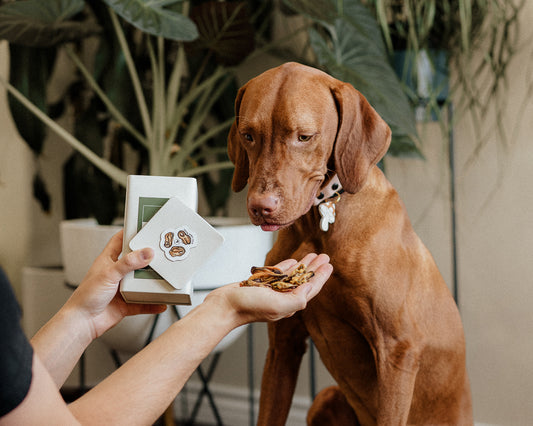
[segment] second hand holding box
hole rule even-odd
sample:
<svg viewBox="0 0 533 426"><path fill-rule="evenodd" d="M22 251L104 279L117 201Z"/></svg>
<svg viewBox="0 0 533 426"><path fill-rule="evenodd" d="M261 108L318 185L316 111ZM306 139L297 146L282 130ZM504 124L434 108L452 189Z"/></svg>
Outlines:
<svg viewBox="0 0 533 426"><path fill-rule="evenodd" d="M191 178L150 176L129 176L127 185L123 247L123 254L146 247L151 247L154 251L154 257L150 263L150 267L127 274L121 282L121 292L126 302L176 304L191 304L192 285L191 278L223 242L223 237L200 216L196 213L197 205L197 179Z"/></svg>

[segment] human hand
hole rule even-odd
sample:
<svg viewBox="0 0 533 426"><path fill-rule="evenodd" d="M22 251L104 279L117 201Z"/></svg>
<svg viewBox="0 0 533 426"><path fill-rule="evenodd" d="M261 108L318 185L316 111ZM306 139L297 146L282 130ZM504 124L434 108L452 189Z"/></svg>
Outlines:
<svg viewBox="0 0 533 426"><path fill-rule="evenodd" d="M92 339L98 337L125 317L131 315L161 313L166 309L166 305L133 304L126 303L118 290L120 280L128 273L134 270L142 268L148 265L154 254L152 249L148 248L131 252L119 258L122 248L122 241L123 231L119 231L110 240L102 252L96 259L81 283L65 305L65 309L70 309L83 316L91 328Z"/></svg>
<svg viewBox="0 0 533 426"><path fill-rule="evenodd" d="M233 311L236 315L236 320L240 325L251 322L262 321L274 321L291 316L296 312L305 308L309 300L316 296L332 273L333 269L326 254L308 254L299 262L292 259L285 260L274 266L288 274L300 264L306 265L307 269L315 272L314 276L306 283L289 292L279 292L263 287L240 287L240 283L234 283L219 288L211 292L206 298L204 303L225 304L227 312Z"/></svg>

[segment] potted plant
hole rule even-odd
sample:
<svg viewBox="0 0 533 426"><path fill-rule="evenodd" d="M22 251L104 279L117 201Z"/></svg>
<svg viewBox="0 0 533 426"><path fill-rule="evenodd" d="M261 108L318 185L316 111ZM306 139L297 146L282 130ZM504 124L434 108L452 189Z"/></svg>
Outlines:
<svg viewBox="0 0 533 426"><path fill-rule="evenodd" d="M515 52L514 43L518 31L517 17L525 2L508 0L351 0L342 2L310 0L283 0L289 9L309 18L313 24L309 31L309 39L317 63L333 75L351 82L360 90L391 126L393 139L389 155L419 154L415 122L430 118L439 120L443 132L447 134L454 123L442 111L444 106L454 103L455 117L470 117L477 133L475 155L483 145L484 135L481 131L494 132L495 128L480 122L488 114L489 98L504 94L507 63L511 61ZM502 139L505 140L501 117L502 111L496 108L494 124ZM454 81L450 84L449 69L454 71Z"/></svg>
<svg viewBox="0 0 533 426"><path fill-rule="evenodd" d="M399 79L390 63L386 47L378 24L371 10L362 0L352 0L343 2L310 0L284 0L288 13L296 13L306 18L310 23L308 30L309 45L312 53L312 59L307 62L324 70L336 78L350 83L362 93L389 125L392 131L392 141L388 154L395 156L419 156L417 131L413 109Z"/></svg>
<svg viewBox="0 0 533 426"><path fill-rule="evenodd" d="M158 175L201 175L207 171L233 167L227 159L219 160L220 149L212 146L214 137L229 126L232 113L228 111L223 119L215 118L208 131L205 122L208 117L212 119L215 103L220 100L231 81L231 69L223 64L211 69L211 61L197 65L185 53L186 46L181 41L195 39L198 34L194 22L175 9L182 7L181 2L173 8L164 8L144 2L137 2L136 6L124 1L92 2L89 7L81 0L41 2L29 0L5 4L2 8L3 37L10 41L11 55L11 80L14 86L27 90L23 98L10 88L11 109L17 126L25 140L39 153L43 137L42 123L50 127L86 157L95 167L124 187L126 173L110 154L104 155L104 141L108 141L112 154L126 142L133 147L139 157L134 171ZM70 134L53 122L58 105L46 109L45 90L55 59L60 51L65 52L77 67L78 76L65 90L60 106L73 110L74 128ZM226 32L238 28L246 40L254 39L249 26L243 30L242 17L243 5L239 3L239 10L209 2L209 7L218 9L214 19L222 20L221 10L231 17L230 23L216 35L223 38ZM97 48L92 68L82 58L87 49L87 36ZM33 116L13 101L13 97L34 111ZM124 25L130 15L135 17L132 25ZM241 60L250 52L249 48L241 51ZM109 222L112 213L102 222ZM31 107L27 100L37 103ZM33 58L44 58L41 63ZM196 49L195 55L205 49ZM34 74L42 77L35 81ZM156 22L151 27L146 22Z"/></svg>
<svg viewBox="0 0 533 426"><path fill-rule="evenodd" d="M233 119L233 101L237 88L233 68L251 53L254 47L255 30L245 2L201 2L189 10L188 4L180 1L164 2L106 0L87 3L81 0L27 0L7 3L0 7L0 37L11 41L11 82L0 80L13 99L11 110L23 137L38 153L42 142L42 124L56 133L75 149L76 154L66 166L71 177L64 179L69 185L81 175L80 184L72 192L88 196L92 190L98 198L108 193L113 196L96 204L113 207L111 213L105 213L108 222L122 209L113 200L124 198L112 194L126 185L126 177L129 173L201 177L200 181L210 192L206 199L213 202L211 212L222 209L230 187L229 183L233 167L226 154L226 133ZM228 219L230 223L214 224L225 237L229 252L255 253L254 264L262 261L271 243L271 234L263 233L246 219ZM70 260L65 261L66 279L74 284L79 282L103 244L118 228L102 227L66 221L61 231L77 230L78 236L62 236L62 241L76 241L95 249L94 255L74 256L73 260L82 263L78 272L68 272ZM61 103L47 110L45 91L55 60L65 54L76 68L76 78L66 89ZM241 261L243 256L233 256L236 265L230 265L225 257L225 268L235 273L234 281L247 274L249 265ZM66 109L74 112L74 129L68 130L56 123L57 110ZM100 243L89 242L84 236L94 228L101 234ZM131 153L130 167L117 156L126 146ZM211 270L211 287L222 283L217 271ZM36 81L30 77L38 66L41 78ZM81 252L63 247L63 256ZM203 270L201 288L210 286ZM31 126L39 130L33 134L22 132ZM210 174L216 171L227 171L214 179ZM26 83L36 85L23 93ZM42 180L35 178L42 189ZM32 60L41 57L42 63Z"/></svg>
<svg viewBox="0 0 533 426"><path fill-rule="evenodd" d="M190 18L183 2L167 2L167 7L140 1L136 3L120 1L90 2L89 6L82 0L40 2L31 0L9 3L1 7L0 34L11 42L11 84L9 86L12 115L23 137L38 155L44 139L43 122L77 150L66 165L65 192L68 197L66 218L95 216L99 223L109 224L121 210L116 185L124 186L127 173L186 176L199 176L203 186L211 191L207 199L212 214L222 208L228 196L232 165L225 154L225 134L233 117L233 98L236 87L232 68L253 50L254 31L244 2L204 2L190 11L202 29L199 37L196 23ZM46 86L59 52L65 52L77 68L77 76L66 89L61 101L52 107L46 105ZM71 133L54 122L58 110L72 110L74 125ZM126 146L133 147L135 164L128 172L118 159ZM92 56L93 66L88 65L83 55L90 48L97 50ZM223 170L217 180L207 173L215 170ZM36 175L36 188L44 188L42 180ZM21 89L30 88L24 93L15 91L17 85ZM108 144L107 155L104 142Z"/></svg>
<svg viewBox="0 0 533 426"><path fill-rule="evenodd" d="M370 0L368 2L380 26L389 53L404 84L404 88L412 103L423 110L423 116L437 118L444 124L440 111L442 107L453 102L457 117L468 116L472 118L477 135L477 143L481 145L483 138L481 131L486 125L481 126L479 119L486 116L490 97L501 95L505 85L506 69L515 52L514 44L518 30L517 17L525 2L490 0L444 0L415 1L397 0ZM505 136L501 125L501 110L496 109L496 128L505 141ZM454 71L454 81L450 82L449 69ZM448 126L443 126L444 130L448 132Z"/></svg>

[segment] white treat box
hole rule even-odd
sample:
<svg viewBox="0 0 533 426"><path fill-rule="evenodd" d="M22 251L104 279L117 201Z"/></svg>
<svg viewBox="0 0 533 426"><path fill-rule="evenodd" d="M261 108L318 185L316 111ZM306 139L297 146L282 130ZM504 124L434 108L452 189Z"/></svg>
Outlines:
<svg viewBox="0 0 533 426"><path fill-rule="evenodd" d="M176 197L187 207L196 213L197 207L197 183L195 178L148 176L140 176L132 175L128 177L125 208L123 247L123 254L131 253L130 242L166 203L169 199ZM123 297L127 302L146 303L181 304L191 304L192 284L190 279L174 287L150 267L128 273L123 279L120 286L120 290Z"/></svg>

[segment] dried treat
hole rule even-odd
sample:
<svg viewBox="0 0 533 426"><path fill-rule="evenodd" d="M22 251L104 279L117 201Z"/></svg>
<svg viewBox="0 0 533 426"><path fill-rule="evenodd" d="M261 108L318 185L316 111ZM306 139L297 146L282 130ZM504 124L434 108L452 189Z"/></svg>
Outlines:
<svg viewBox="0 0 533 426"><path fill-rule="evenodd" d="M173 257L182 256L185 254L185 250L183 247L179 246L174 246L169 250L169 254Z"/></svg>
<svg viewBox="0 0 533 426"><path fill-rule="evenodd" d="M278 268L269 266L261 267L252 267L251 270L252 275L246 280L240 283L241 286L251 286L272 288L274 290L283 292L292 290L308 281L314 275L314 271L307 271L305 264L301 264L289 275L285 274Z"/></svg>
<svg viewBox="0 0 533 426"><path fill-rule="evenodd" d="M191 244L192 240L191 236L185 231L184 230L180 230L178 233L178 236L180 240L181 240L183 244L187 245Z"/></svg>
<svg viewBox="0 0 533 426"><path fill-rule="evenodd" d="M172 246L173 241L174 237L174 233L172 232L167 232L164 237L164 247L168 248Z"/></svg>

